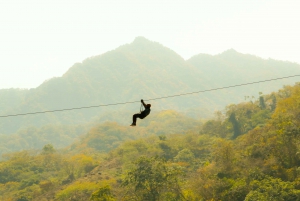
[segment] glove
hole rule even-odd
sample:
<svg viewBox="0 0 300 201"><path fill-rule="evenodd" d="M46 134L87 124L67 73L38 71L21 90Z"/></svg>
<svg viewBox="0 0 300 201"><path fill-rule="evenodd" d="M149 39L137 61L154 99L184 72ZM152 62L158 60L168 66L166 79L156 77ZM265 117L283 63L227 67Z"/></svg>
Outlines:
<svg viewBox="0 0 300 201"><path fill-rule="evenodd" d="M143 102L143 99L141 99L141 102Z"/></svg>

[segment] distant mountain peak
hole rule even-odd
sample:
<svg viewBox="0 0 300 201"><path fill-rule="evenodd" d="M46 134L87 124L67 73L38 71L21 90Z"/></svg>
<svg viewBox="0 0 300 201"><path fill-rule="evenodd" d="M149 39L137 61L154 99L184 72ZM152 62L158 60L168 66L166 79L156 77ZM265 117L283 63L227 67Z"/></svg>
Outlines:
<svg viewBox="0 0 300 201"><path fill-rule="evenodd" d="M146 38L142 36L137 36L139 37L136 37L132 43L132 44L137 45L146 45L153 44L156 42L152 41L151 41Z"/></svg>
<svg viewBox="0 0 300 201"><path fill-rule="evenodd" d="M147 42L145 41L149 42L151 41L142 36L139 36L135 38L133 42Z"/></svg>
<svg viewBox="0 0 300 201"><path fill-rule="evenodd" d="M242 53L235 50L231 48L232 49L229 49L218 55L221 57L232 58L243 58L248 60L249 59L254 59L254 58L258 59L263 60L263 59L255 55L250 54L246 53Z"/></svg>
<svg viewBox="0 0 300 201"><path fill-rule="evenodd" d="M142 36L139 36L135 38L133 42L129 44L129 46L123 47L128 48L126 47L132 48L149 55L161 55L158 57L167 57L180 58L180 60L183 60L183 58L178 54L174 51L167 47L155 41L150 40Z"/></svg>
<svg viewBox="0 0 300 201"><path fill-rule="evenodd" d="M236 54L240 53L238 52L232 48L227 50L220 54Z"/></svg>

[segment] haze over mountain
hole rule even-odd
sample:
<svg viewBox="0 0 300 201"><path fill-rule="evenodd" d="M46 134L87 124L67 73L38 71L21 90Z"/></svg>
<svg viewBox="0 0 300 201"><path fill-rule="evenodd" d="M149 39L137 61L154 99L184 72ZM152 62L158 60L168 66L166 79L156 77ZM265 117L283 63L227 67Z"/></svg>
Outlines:
<svg viewBox="0 0 300 201"><path fill-rule="evenodd" d="M28 90L14 89L0 90L0 97L2 101L0 105L0 115L23 113L79 107L125 102L138 101L143 98L144 100L209 89L291 75L300 74L300 65L291 62L277 61L270 59L266 60L255 56L242 54L231 49L221 54L213 56L204 54L197 55L188 60L184 60L180 55L156 42L150 41L142 37L137 37L133 42L101 55L88 58L81 63L76 63L61 77L57 77L46 81L37 88ZM245 96L258 96L259 92L267 93L278 90L283 85L292 84L300 80L298 78L287 79L228 89L152 101L153 111L172 109L183 112L190 116L205 117L211 115L214 110L223 109L227 104L243 101ZM0 124L0 133L5 134L14 133L20 129L32 126L41 126L51 124L70 125L83 124L93 121L101 122L110 120L125 124L131 123L131 115L139 111L139 103L123 105L50 113L2 118Z"/></svg>

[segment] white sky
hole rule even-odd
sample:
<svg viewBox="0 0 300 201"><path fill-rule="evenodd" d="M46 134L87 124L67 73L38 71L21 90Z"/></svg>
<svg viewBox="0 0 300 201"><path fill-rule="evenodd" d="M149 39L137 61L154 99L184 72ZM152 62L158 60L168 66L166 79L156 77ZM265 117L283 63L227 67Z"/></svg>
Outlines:
<svg viewBox="0 0 300 201"><path fill-rule="evenodd" d="M45 80L56 76L60 76L70 68L74 63L79 62L88 57L101 54L127 43L131 43L136 36L143 36L150 40L158 42L172 49L186 59L200 53L217 54L231 48L243 53L249 53L265 58L272 58L300 63L300 0L294 0L183 0L125 0L25 0L0 0L0 88L35 88Z"/></svg>

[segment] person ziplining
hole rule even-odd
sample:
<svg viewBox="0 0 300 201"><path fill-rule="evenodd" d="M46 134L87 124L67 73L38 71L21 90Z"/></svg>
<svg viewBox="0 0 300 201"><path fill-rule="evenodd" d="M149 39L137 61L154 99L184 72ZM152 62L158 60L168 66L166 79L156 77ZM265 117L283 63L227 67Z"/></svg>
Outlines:
<svg viewBox="0 0 300 201"><path fill-rule="evenodd" d="M136 126L137 117L138 118L143 119L150 114L151 108L150 110L151 104L145 104L142 98L141 101L141 105L142 103L140 113L134 114L133 117L133 123L129 126ZM144 108L143 112L142 110L142 105Z"/></svg>

